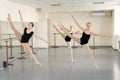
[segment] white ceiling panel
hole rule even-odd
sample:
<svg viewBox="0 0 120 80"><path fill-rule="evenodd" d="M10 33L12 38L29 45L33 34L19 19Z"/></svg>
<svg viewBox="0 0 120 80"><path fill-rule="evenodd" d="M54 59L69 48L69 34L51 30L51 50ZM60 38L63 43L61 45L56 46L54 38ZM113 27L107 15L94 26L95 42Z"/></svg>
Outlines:
<svg viewBox="0 0 120 80"><path fill-rule="evenodd" d="M28 5L30 6L39 8L40 7L48 7L52 5L65 6L85 6L88 5L86 6L93 5L101 5L99 4L92 4L95 3L105 3L102 5L114 5L119 3L120 1L120 0L8 0L11 1L16 2L21 4Z"/></svg>

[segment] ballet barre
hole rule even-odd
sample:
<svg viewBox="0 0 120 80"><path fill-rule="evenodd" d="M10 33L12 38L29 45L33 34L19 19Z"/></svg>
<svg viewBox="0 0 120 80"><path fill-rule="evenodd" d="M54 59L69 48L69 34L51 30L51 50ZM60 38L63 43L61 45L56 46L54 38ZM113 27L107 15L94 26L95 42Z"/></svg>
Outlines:
<svg viewBox="0 0 120 80"><path fill-rule="evenodd" d="M60 33L53 33L54 37L54 46L51 47L54 48L58 48L58 46L56 46L56 35Z"/></svg>
<svg viewBox="0 0 120 80"><path fill-rule="evenodd" d="M12 55L12 40L16 40L16 37L12 38L10 38L2 39L2 42L3 40L6 44L6 63L4 60L3 65L5 67L8 65L13 66L13 64L11 63L9 63L9 59L12 59L14 58ZM8 48L10 48L10 52L11 54L10 58L8 56ZM10 46L8 46L8 42L10 42Z"/></svg>
<svg viewBox="0 0 120 80"><path fill-rule="evenodd" d="M95 36L93 34L92 40L93 38L92 43L92 49L97 49L96 45L95 41L96 42ZM58 46L56 44L56 36L60 34L58 33L53 33L54 37L54 46L51 47L54 48L58 48ZM75 46L75 41L73 39L73 44L72 48L77 48L77 46Z"/></svg>
<svg viewBox="0 0 120 80"><path fill-rule="evenodd" d="M9 65L12 66L14 65L11 63L9 63L8 54L8 41L4 41L6 42L6 64L4 61L3 66L5 67Z"/></svg>
<svg viewBox="0 0 120 80"><path fill-rule="evenodd" d="M56 46L56 36L60 34L58 33L53 33L54 37L54 46L51 47L54 48L58 48L58 46ZM73 39L73 44L72 48L77 48L77 46L75 46L75 41Z"/></svg>
<svg viewBox="0 0 120 80"><path fill-rule="evenodd" d="M12 52L13 52L12 49L12 41L17 40L16 37L12 37L14 38L10 38L2 39L2 41L6 42L6 43L10 42L10 43L9 47L7 43L6 45L7 46L5 47L10 48L10 55L9 59L13 59L14 58Z"/></svg>

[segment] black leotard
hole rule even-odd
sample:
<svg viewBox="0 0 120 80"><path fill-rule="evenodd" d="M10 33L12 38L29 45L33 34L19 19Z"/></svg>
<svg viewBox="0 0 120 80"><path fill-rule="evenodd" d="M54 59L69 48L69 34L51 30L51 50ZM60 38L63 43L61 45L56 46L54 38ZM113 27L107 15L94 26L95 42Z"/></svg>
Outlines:
<svg viewBox="0 0 120 80"><path fill-rule="evenodd" d="M81 43L80 44L82 45L87 44L90 38L90 34L86 34L84 31L82 34L82 37L80 39Z"/></svg>
<svg viewBox="0 0 120 80"><path fill-rule="evenodd" d="M66 42L70 42L71 40L71 38L67 35L65 38L65 40ZM70 34L73 35L73 33Z"/></svg>
<svg viewBox="0 0 120 80"><path fill-rule="evenodd" d="M31 38L34 32L33 31L29 33L27 33L27 27L26 29L25 27L24 32L21 39L21 43L28 43L30 38Z"/></svg>

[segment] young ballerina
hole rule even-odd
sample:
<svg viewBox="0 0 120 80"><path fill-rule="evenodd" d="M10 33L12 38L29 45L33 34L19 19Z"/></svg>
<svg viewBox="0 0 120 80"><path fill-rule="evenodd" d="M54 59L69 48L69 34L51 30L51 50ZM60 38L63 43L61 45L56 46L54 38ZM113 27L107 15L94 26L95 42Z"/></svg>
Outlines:
<svg viewBox="0 0 120 80"><path fill-rule="evenodd" d="M40 62L39 62L33 53L32 49L30 47L28 41L29 43L29 40L33 35L39 39L45 41L47 44L47 41L37 35L35 35L33 31L32 32L32 28L34 27L34 24L31 22L28 23L28 27L25 27L25 25L23 21L22 16L19 10L20 17L21 19L21 23L24 28L24 32L23 35L16 29L12 21L10 14L8 14L8 18L7 19L9 23L11 28L14 32L17 38L21 43L21 44L24 48L30 55L34 60L36 64L37 64L41 66Z"/></svg>
<svg viewBox="0 0 120 80"><path fill-rule="evenodd" d="M73 52L71 42L71 37L70 37L67 35L63 33L58 29L57 29L55 25L53 23L53 26L59 33L65 40L65 41L70 49L71 59L72 63L74 61L73 56ZM72 35L74 34L73 30L73 26L71 24L70 29L68 29L63 26L63 28L67 31ZM62 26L62 23L60 21L59 22Z"/></svg>
<svg viewBox="0 0 120 80"><path fill-rule="evenodd" d="M79 27L82 34L82 37L80 38L76 37L73 35L72 35L61 26L60 28L70 37L75 41L83 46L83 48L85 48L86 49L91 60L96 69L99 69L99 67L96 62L94 56L93 56L91 51L88 45L87 45L91 36L91 35L103 37L111 38L111 36L100 34L93 32L91 32L90 28L91 30L91 22L87 22L86 25L86 29L82 28L79 24L75 19L72 15L72 17L73 19L77 25Z"/></svg>

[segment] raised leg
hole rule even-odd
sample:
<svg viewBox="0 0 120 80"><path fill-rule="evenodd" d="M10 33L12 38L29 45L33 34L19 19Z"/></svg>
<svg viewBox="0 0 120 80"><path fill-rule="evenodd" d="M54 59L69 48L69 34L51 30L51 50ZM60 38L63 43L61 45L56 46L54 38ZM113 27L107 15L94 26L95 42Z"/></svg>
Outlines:
<svg viewBox="0 0 120 80"><path fill-rule="evenodd" d="M22 43L22 45L26 51L30 54L30 56L34 59L35 63L41 66L40 62L39 62L33 53L33 52L28 43Z"/></svg>
<svg viewBox="0 0 120 80"><path fill-rule="evenodd" d="M14 32L18 40L20 41L22 36L20 32L18 31L17 30L14 25L11 19L10 13L9 15L8 13L8 18L7 18L10 26L11 28Z"/></svg>
<svg viewBox="0 0 120 80"><path fill-rule="evenodd" d="M83 44L83 48L85 48L86 49L91 60L96 69L99 69L99 66L98 66L94 57L92 54L92 53L90 49L87 45L86 43L84 46Z"/></svg>
<svg viewBox="0 0 120 80"><path fill-rule="evenodd" d="M21 41L22 36L20 32L15 29L11 29L13 30L15 34L17 39L20 41Z"/></svg>

